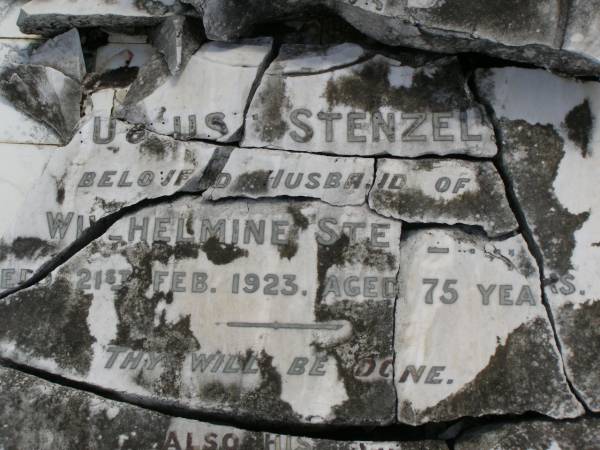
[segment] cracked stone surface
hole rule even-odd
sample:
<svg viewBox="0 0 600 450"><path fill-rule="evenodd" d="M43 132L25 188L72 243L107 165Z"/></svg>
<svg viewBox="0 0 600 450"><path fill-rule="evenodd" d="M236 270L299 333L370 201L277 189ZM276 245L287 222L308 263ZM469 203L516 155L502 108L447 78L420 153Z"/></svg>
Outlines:
<svg viewBox="0 0 600 450"><path fill-rule="evenodd" d="M367 194L372 185L375 161L364 158L343 158L259 149L235 149L229 157L221 176L205 194L206 198L216 200L231 197L264 198L269 197L306 197L317 198L333 205L360 205L365 203Z"/></svg>
<svg viewBox="0 0 600 450"><path fill-rule="evenodd" d="M182 138L208 139L220 142L229 142L238 139L243 126L245 109L254 84L258 76L262 71L272 47L272 39L261 38L237 43L223 43L211 42L203 45L191 58L181 76L168 78L168 65L162 58L153 60L149 63L151 70L142 70L127 95L123 103L117 110L117 115L133 123L143 123L150 129L162 134L176 135ZM163 79L154 85L158 72Z"/></svg>
<svg viewBox="0 0 600 450"><path fill-rule="evenodd" d="M236 428L172 417L123 403L109 400L83 391L57 385L12 369L0 368L0 398L4 407L0 410L0 417L3 425L0 429L0 446L6 449L67 450L76 448L93 450L126 449L150 449L175 450L209 448L219 449L232 448L250 450L281 448L316 448L324 450L352 449L374 450L383 447L393 450L440 450L448 448L442 441L390 442L344 442L288 436L274 433L253 432Z"/></svg>
<svg viewBox="0 0 600 450"><path fill-rule="evenodd" d="M393 316L401 224L372 214L364 207L334 207L321 203L273 202L265 204L236 201L214 206L191 197L141 210L116 222L102 237L94 241L43 282L5 298L0 304L0 353L11 360L111 390L233 417L282 423L387 424L394 420L395 402L392 382ZM381 367L376 373L354 372L364 357Z"/></svg>
<svg viewBox="0 0 600 450"><path fill-rule="evenodd" d="M493 164L489 162L474 162L446 159L428 159L412 160L380 159L377 164L377 177L369 196L369 206L380 214L407 222L474 225L483 228L489 236L494 237L516 231L518 225L507 200L503 183Z"/></svg>
<svg viewBox="0 0 600 450"><path fill-rule="evenodd" d="M597 1L573 1L569 6L559 0L533 1L499 0L480 2L469 0L372 0L358 2L346 0L265 1L261 0L245 1L242 9L240 0L187 0L202 11L207 35L211 39L235 39L250 33L256 24L279 21L295 17L310 16L316 11L331 11L339 15L364 34L385 44L395 46L402 45L427 50L452 53L473 51L530 63L574 73L598 73L600 66L600 54L594 42L598 15ZM563 35L567 38L563 45Z"/></svg>
<svg viewBox="0 0 600 450"><path fill-rule="evenodd" d="M429 154L443 155L454 154L487 157L495 155L497 150L493 138L493 129L482 108L472 99L456 58L444 58L417 65L379 55L369 54L356 44L343 44L332 47L283 46L277 58L267 70L253 99L247 116L243 147L264 147L311 152L322 152L341 155L389 155L413 157Z"/></svg>
<svg viewBox="0 0 600 450"><path fill-rule="evenodd" d="M562 449L566 450L587 449L597 449L600 441L600 421L596 418L585 418L570 422L533 421L520 423L506 424L484 427L471 431L459 439L455 446L456 450L478 450L486 448L501 450L520 448L543 450Z"/></svg>
<svg viewBox="0 0 600 450"><path fill-rule="evenodd" d="M600 107L600 84L596 82L581 82L564 79L542 71L513 68L507 68L479 72L478 83L481 94L490 104L496 114L502 140L502 165L510 180L544 265L545 291L554 319L568 376L574 387L590 409L600 412L600 393L597 388L600 381L600 341L598 331L600 320L600 284L596 268L600 260L598 252L600 213L600 206L596 193L597 173L600 162L600 136L596 117Z"/></svg>
<svg viewBox="0 0 600 450"><path fill-rule="evenodd" d="M529 411L536 411L555 418L573 418L585 412L568 387L551 326L542 302L538 268L522 237L518 235L503 241L493 241L454 230L433 229L408 232L401 246L400 270L398 279L399 293L396 309L395 358L395 379L398 397L398 419L402 422L412 424L452 420L464 416L477 416L493 414L519 414Z"/></svg>

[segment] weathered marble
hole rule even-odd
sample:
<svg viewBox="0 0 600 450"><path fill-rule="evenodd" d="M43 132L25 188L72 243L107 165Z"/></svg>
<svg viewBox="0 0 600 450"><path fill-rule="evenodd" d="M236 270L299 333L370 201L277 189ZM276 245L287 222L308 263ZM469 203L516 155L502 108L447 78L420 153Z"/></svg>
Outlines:
<svg viewBox="0 0 600 450"><path fill-rule="evenodd" d="M117 114L133 123L143 123L148 128L161 134L172 135L181 139L208 139L220 142L229 142L238 139L244 123L244 115L254 84L263 70L272 47L272 39L262 38L233 43L210 42L204 45L192 56L181 76L170 77L167 62L154 58L140 72L138 78L129 91Z"/></svg>
<svg viewBox="0 0 600 450"><path fill-rule="evenodd" d="M7 143L50 144L60 144L59 138L51 128L41 123L15 108L6 96L0 94L0 128L0 142ZM25 39L0 39L0 79L4 78L6 70L19 64L26 64L37 41Z"/></svg>
<svg viewBox="0 0 600 450"><path fill-rule="evenodd" d="M361 205L365 203L367 194L373 183L375 160L364 158L335 157L259 149L235 149L231 154L220 176L205 194L209 199L218 199L226 197L242 197L255 198L288 196L317 198L333 205Z"/></svg>
<svg viewBox="0 0 600 450"><path fill-rule="evenodd" d="M380 159L377 164L377 178L369 196L369 205L380 214L413 223L435 223L453 225L457 223L482 227L489 236L494 237L510 233L519 227L509 205L502 180L491 162L474 162L446 159L426 159L414 160Z"/></svg>
<svg viewBox="0 0 600 450"><path fill-rule="evenodd" d="M593 411L600 411L600 300L600 280L597 271L600 260L598 245L600 241L600 198L597 194L597 177L600 166L600 129L597 125L597 115L600 110L600 83L567 80L542 71L513 68L507 68L481 72L478 76L478 83L481 94L495 111L502 142L502 163L544 265L545 291L554 319L568 376L580 396Z"/></svg>
<svg viewBox="0 0 600 450"><path fill-rule="evenodd" d="M475 51L574 73L598 73L600 69L600 53L593 43L594 20L597 13L596 2L576 1L570 6L559 0L534 1L496 0L483 2L470 0L378 0L359 2L348 0L265 1L261 0L186 0L202 11L206 32L210 39L234 39L247 35L258 24L311 16L320 8L338 14L363 33L387 45L412 47L439 52L460 52ZM563 48L563 34L581 33L590 44L582 50L581 39L576 46L568 38ZM589 24L589 29L582 25Z"/></svg>
<svg viewBox="0 0 600 450"><path fill-rule="evenodd" d="M192 197L147 208L119 220L104 234L52 273L51 278L0 300L0 355L16 362L115 391L231 417L290 424L295 422L384 425L394 421L395 399L392 376L395 279L398 269L401 224L373 214L365 207L335 207L319 202L230 202L213 205ZM366 359L379 367L374 373L354 372Z"/></svg>
<svg viewBox="0 0 600 450"><path fill-rule="evenodd" d="M82 93L81 85L58 70L46 66L25 64L7 67L0 76L0 94L15 108L51 129L58 135L62 143L69 142L80 119L80 108Z"/></svg>
<svg viewBox="0 0 600 450"><path fill-rule="evenodd" d="M200 46L203 39L200 28L197 24L191 22L191 20L183 16L169 16L150 34L152 43L166 59L169 70L172 75L177 75L182 71L189 60Z"/></svg>
<svg viewBox="0 0 600 450"><path fill-rule="evenodd" d="M571 0L569 8L569 19L565 34L563 49L567 52L580 55L583 58L598 61L600 60L600 44L596 37L600 32L600 2L597 0ZM577 68L577 62L569 60L569 64Z"/></svg>
<svg viewBox="0 0 600 450"><path fill-rule="evenodd" d="M398 397L398 420L411 424L453 420L465 416L478 416L494 414L518 414L535 411L557 418L570 418L583 414L583 409L569 389L551 326L542 302L538 268L522 237L518 235L503 241L493 241L454 230L431 229L410 232L402 243L399 278L399 294L396 307L395 358L395 379Z"/></svg>
<svg viewBox="0 0 600 450"><path fill-rule="evenodd" d="M543 450L576 450L583 449L596 450L600 449L600 420L596 418L586 418L568 422L548 421L531 421L519 423L510 423L478 428L470 431L459 439L454 447L458 450L479 450L484 449L505 450L520 449Z"/></svg>
<svg viewBox="0 0 600 450"><path fill-rule="evenodd" d="M112 401L86 392L65 387L7 368L0 368L0 400L3 406L0 410L0 447L6 449L67 450L81 449L92 450L150 450L216 449L267 450L290 448L313 450L374 450L382 448L393 450L437 450L448 449L441 441L394 442L354 442L332 441L289 436L264 432L253 432L231 427L172 417L120 402Z"/></svg>
<svg viewBox="0 0 600 450"><path fill-rule="evenodd" d="M267 70L251 103L247 116L243 146L252 147L264 147L311 152L321 152L344 155L378 155L385 154L412 157L428 154L444 155L453 154L488 157L496 154L493 129L482 107L475 102L469 91L457 60L453 58L443 58L415 66L379 55L371 55L355 44L342 44L332 47L283 46L277 58Z"/></svg>
<svg viewBox="0 0 600 450"><path fill-rule="evenodd" d="M81 83L86 73L85 63L79 33L76 29L73 29L45 42L39 47L33 51L30 60L30 64L46 66L57 70L77 81Z"/></svg>
<svg viewBox="0 0 600 450"><path fill-rule="evenodd" d="M2 205L2 213L0 217L0 236L10 226L25 202L27 194L36 184L45 166L57 147L53 146L41 146L25 144L6 144L0 143L0 156L2 163L0 167L0 205Z"/></svg>
<svg viewBox="0 0 600 450"><path fill-rule="evenodd" d="M129 28L153 26L159 24L165 16L182 11L182 6L178 1L148 0L116 0L112 1L99 0L83 1L61 0L32 0L23 5L18 21L19 28L25 33L53 36L72 28L103 27L121 32L125 29Z"/></svg>

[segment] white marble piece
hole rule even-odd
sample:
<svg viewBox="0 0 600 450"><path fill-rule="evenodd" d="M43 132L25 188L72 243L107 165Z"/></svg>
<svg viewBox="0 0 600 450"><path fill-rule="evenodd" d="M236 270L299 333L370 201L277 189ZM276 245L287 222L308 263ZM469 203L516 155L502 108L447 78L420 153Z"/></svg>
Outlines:
<svg viewBox="0 0 600 450"><path fill-rule="evenodd" d="M6 97L0 95L0 129L0 143L50 144L58 145L60 141L56 133L47 126L35 120L24 113L18 110L10 103ZM0 73L4 72L8 68L13 65L20 64L25 64L28 60L36 41L25 39L0 39Z"/></svg>
<svg viewBox="0 0 600 450"><path fill-rule="evenodd" d="M380 55L360 56L360 48L346 44L331 48L323 47L319 52L313 47L282 47L282 55L276 59L266 71L254 96L247 115L243 146L362 156L389 154L396 156L413 157L429 154L441 155L460 154L482 157L493 156L497 151L493 138L493 130L482 107L473 100L456 60L452 58L444 58L416 67Z"/></svg>
<svg viewBox="0 0 600 450"><path fill-rule="evenodd" d="M21 7L30 0L3 0L0 4L0 38L4 39L5 38L36 38L36 35L28 35L21 32L17 25L17 21Z"/></svg>
<svg viewBox="0 0 600 450"><path fill-rule="evenodd" d="M207 199L218 199L228 197L241 197L256 198L285 196L317 198L333 205L360 205L365 203L367 194L373 183L374 161L364 158L340 158L261 149L243 149L233 150L219 178L205 194Z"/></svg>
<svg viewBox="0 0 600 450"><path fill-rule="evenodd" d="M502 164L512 184L516 196L540 253L544 266L545 290L553 315L567 373L574 387L591 410L600 411L600 395L597 389L600 378L600 352L597 323L600 319L600 282L596 270L600 261L597 245L600 240L600 205L598 200L597 175L600 165L600 130L597 125L597 118L600 111L600 83L568 80L542 71L506 68L478 73L478 82L482 94L495 110L504 138ZM534 98L537 103L536 109L529 104Z"/></svg>
<svg viewBox="0 0 600 450"><path fill-rule="evenodd" d="M94 65L94 70L99 73L124 67L142 67L148 62L154 51L153 47L149 44L143 43L110 43L98 48L96 53Z"/></svg>
<svg viewBox="0 0 600 450"><path fill-rule="evenodd" d="M297 422L382 425L393 421L396 406L391 374L393 313L401 224L376 215L364 207L335 207L319 202L229 202L213 206L190 197L171 203L162 203L121 218L104 234L52 273L50 280L11 295L0 302L0 354L14 361L115 391L143 397L154 402L169 402L207 412L285 423ZM366 354L384 368L375 377L354 376L357 360ZM39 321L53 324L50 331L24 339L31 327L39 328ZM36 305L47 309L31 315ZM20 325L22 319L31 325Z"/></svg>
<svg viewBox="0 0 600 450"><path fill-rule="evenodd" d="M481 227L492 238L517 230L518 224L507 200L503 182L492 163L445 159L424 159L414 160L380 159L377 164L377 175L374 186L369 195L369 205L380 214L413 223L432 223L453 225L457 223Z"/></svg>
<svg viewBox="0 0 600 450"><path fill-rule="evenodd" d="M81 83L86 73L85 62L78 30L74 28L45 42L33 51L29 61L30 64L42 65L53 68Z"/></svg>
<svg viewBox="0 0 600 450"><path fill-rule="evenodd" d="M131 88L119 114L130 122L143 123L150 129L162 134L178 136L184 138L208 139L219 142L229 142L238 139L244 120L244 112L253 86L271 52L272 40L268 38L246 40L238 43L226 43L212 42L204 44L192 57L181 75L167 78L163 84L154 89L146 89L146 81L139 75L137 85ZM157 77L153 70L146 75L152 78Z"/></svg>
<svg viewBox="0 0 600 450"><path fill-rule="evenodd" d="M0 203L2 207L2 213L0 217L0 236L9 227L23 205L28 193L36 183L49 159L58 147L54 146L45 146L25 144L6 144L0 143L0 178Z"/></svg>
<svg viewBox="0 0 600 450"><path fill-rule="evenodd" d="M23 275L0 283L2 291L14 287L15 283L24 281L43 264L67 248L97 221L141 200L171 195L182 189L195 189L198 181L213 155L214 147L199 143L183 143L149 133L115 121L112 140L108 117L100 115L95 119L90 119L83 125L69 145L54 152L42 174L36 178L32 189L27 194L18 213L11 217L9 225L2 236L3 254L2 268L27 268ZM97 113L107 113L110 106L110 89L94 94Z"/></svg>
<svg viewBox="0 0 600 450"><path fill-rule="evenodd" d="M454 230L431 229L411 232L402 244L399 279L399 294L396 307L395 358L395 378L399 405L398 420L415 425L435 421L448 421L464 416L477 416L493 414L519 414L532 410L556 418L573 418L583 413L583 409L569 389L551 326L542 303L538 268L521 235L501 241L495 241Z"/></svg>

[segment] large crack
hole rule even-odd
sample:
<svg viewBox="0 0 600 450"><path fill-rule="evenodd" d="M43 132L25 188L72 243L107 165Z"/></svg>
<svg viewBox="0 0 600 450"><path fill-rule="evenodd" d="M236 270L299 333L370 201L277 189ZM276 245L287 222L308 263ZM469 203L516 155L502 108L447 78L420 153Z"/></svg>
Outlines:
<svg viewBox="0 0 600 450"><path fill-rule="evenodd" d="M589 408L576 389L573 384L567 373L563 355L563 349L558 334L554 316L545 291L545 287L547 283L545 275L543 255L542 251L536 241L532 230L528 222L524 211L520 204L518 197L515 191L513 183L502 162L503 140L503 132L500 126L493 107L483 100L480 95L473 77L469 77L469 86L477 101L484 106L493 125L496 138L496 143L498 147L498 153L493 162L505 186L506 196L512 211L519 225L519 230L525 241L531 254L534 258L538 267L540 279L540 287L542 302L552 329L555 343L561 358L561 365L564 376L570 391L588 414L594 414Z"/></svg>

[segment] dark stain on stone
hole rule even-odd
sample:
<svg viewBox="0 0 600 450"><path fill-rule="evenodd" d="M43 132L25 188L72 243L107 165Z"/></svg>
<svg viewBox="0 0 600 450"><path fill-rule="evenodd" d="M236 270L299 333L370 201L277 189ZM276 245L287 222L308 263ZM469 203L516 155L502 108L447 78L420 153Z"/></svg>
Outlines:
<svg viewBox="0 0 600 450"><path fill-rule="evenodd" d="M212 263L218 265L225 265L239 258L248 256L248 251L244 249L240 248L233 244L222 243L215 237L210 237L203 243L201 248Z"/></svg>
<svg viewBox="0 0 600 450"><path fill-rule="evenodd" d="M287 116L286 111L290 111L292 107L289 99L286 94L286 87L285 78L278 76L271 76L267 75L264 79L264 87L258 95L257 100L262 107L262 115L254 120L254 126L262 141L271 142L283 138L289 127L284 118Z"/></svg>
<svg viewBox="0 0 600 450"><path fill-rule="evenodd" d="M137 77L139 71L139 67L124 67L110 70L100 73L92 73L87 75L83 81L83 85L86 92L95 92L103 89L114 88L114 89L125 88L131 85Z"/></svg>
<svg viewBox="0 0 600 450"><path fill-rule="evenodd" d="M192 192L203 192L213 186L226 166L233 150L231 147L219 147L214 152L207 166L200 177L200 178L195 181L190 180L190 185L193 186Z"/></svg>
<svg viewBox="0 0 600 450"><path fill-rule="evenodd" d="M551 125L532 125L523 120L511 121L500 118L499 123L503 143L501 157L503 166L512 184L518 201L525 212L526 219L542 252L545 266L556 273L558 277L567 274L572 267L571 259L575 246L575 234L589 218L588 211L573 215L560 203L554 191L553 184L558 172L559 166L564 156L564 141ZM546 273L546 277L552 277L552 273Z"/></svg>
<svg viewBox="0 0 600 450"><path fill-rule="evenodd" d="M56 187L57 191L56 196L56 202L60 205L62 205L64 201L65 197L65 196L64 176L63 178L59 179L56 180Z"/></svg>
<svg viewBox="0 0 600 450"><path fill-rule="evenodd" d="M174 249L174 256L176 260L189 259L196 259L198 256L200 248L200 245L196 243L186 242L176 242Z"/></svg>
<svg viewBox="0 0 600 450"><path fill-rule="evenodd" d="M109 213L115 212L119 210L125 206L126 202L121 202L113 200L114 201L106 201L105 199L98 197L95 198L95 203L102 209L106 212Z"/></svg>
<svg viewBox="0 0 600 450"><path fill-rule="evenodd" d="M287 243L283 245L278 245L278 251L281 259L286 258L290 261L297 253L298 249L298 245L295 239L290 236Z"/></svg>
<svg viewBox="0 0 600 450"><path fill-rule="evenodd" d="M32 237L19 237L14 240L10 248L16 259L32 259L35 257L47 257L55 248L55 246L41 239Z"/></svg>
<svg viewBox="0 0 600 450"><path fill-rule="evenodd" d="M559 357L550 343L554 340L552 329L546 320L539 317L521 325L509 334L504 345L498 345L485 368L480 371L474 379L459 390L434 406L419 412L405 406L400 417L409 418L423 418L429 421L443 421L465 416L475 416L509 411L515 415L529 411L537 411L541 413L547 413L563 405L573 404L574 398L564 378Z"/></svg>
<svg viewBox="0 0 600 450"><path fill-rule="evenodd" d="M567 370L570 378L577 390L584 392L590 408L596 410L600 405L600 399L597 393L597 388L600 383L600 343L600 300L589 300L577 306L569 302L561 307L556 315L556 322L560 339L566 352L570 354L567 360Z"/></svg>
<svg viewBox="0 0 600 450"><path fill-rule="evenodd" d="M465 80L461 73L458 61L452 58L440 60L433 71L429 71L424 68L415 69L411 87L397 86L392 86L388 78L393 67L387 62L377 58L368 61L353 70L353 74L343 75L329 80L327 84L323 95L331 108L340 105L344 105L372 113L386 107L401 111L416 112L444 112L456 110L465 110L474 104L465 90Z"/></svg>
<svg viewBox="0 0 600 450"><path fill-rule="evenodd" d="M0 336L7 341L13 341L19 350L34 357L54 359L59 366L72 370L84 375L88 373L93 355L92 346L96 339L91 335L87 322L88 315L92 300L92 295L73 288L71 284L59 275L57 279L48 286L37 286L17 293L0 303Z"/></svg>
<svg viewBox="0 0 600 450"><path fill-rule="evenodd" d="M564 124L568 131L568 136L574 143L578 145L584 158L590 154L590 145L594 123L594 118L590 106L589 101L586 99L583 103L575 107L567 114Z"/></svg>
<svg viewBox="0 0 600 450"><path fill-rule="evenodd" d="M174 141L170 140L162 139L155 135L150 135L140 144L139 149L140 153L154 157L158 160L162 160L166 159L168 155L172 155L175 150L177 145Z"/></svg>
<svg viewBox="0 0 600 450"><path fill-rule="evenodd" d="M186 226L186 230L188 234L193 236L194 235L194 231L193 224L194 217L192 212L189 212L188 216L185 223Z"/></svg>
<svg viewBox="0 0 600 450"><path fill-rule="evenodd" d="M383 212L387 210L393 212L394 216L410 222L431 222L431 217L447 216L467 225L479 225L485 228L489 235L495 236L507 233L517 229L518 225L505 194L504 185L500 177L490 164L481 163L476 166L476 175L475 180L479 186L477 191L465 191L461 194L452 195L446 199L440 199L424 194L422 190L414 188L405 188L393 191L374 188L371 194L371 200L375 211ZM421 160L417 170L428 170L421 167ZM432 163L427 160L426 165Z"/></svg>
<svg viewBox="0 0 600 450"><path fill-rule="evenodd" d="M272 172L269 170L257 170L255 171L241 174L237 179L234 188L237 192L252 194L263 194L268 192L268 186L269 178Z"/></svg>
<svg viewBox="0 0 600 450"><path fill-rule="evenodd" d="M0 422L4 425L0 430L0 445L7 450L20 450L26 448L49 448L110 450L118 448L126 450L158 448L163 442L170 424L170 418L160 414L130 406L102 400L95 396L69 388L55 385L16 371L4 369L0 376L0 389L3 394L3 406L0 410ZM109 409L117 407L115 416L109 416ZM51 431L51 447L47 442Z"/></svg>
<svg viewBox="0 0 600 450"><path fill-rule="evenodd" d="M293 205L287 206L287 211L292 217L294 225L302 230L306 230L310 223L307 217L303 215L300 207Z"/></svg>

